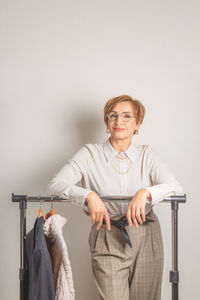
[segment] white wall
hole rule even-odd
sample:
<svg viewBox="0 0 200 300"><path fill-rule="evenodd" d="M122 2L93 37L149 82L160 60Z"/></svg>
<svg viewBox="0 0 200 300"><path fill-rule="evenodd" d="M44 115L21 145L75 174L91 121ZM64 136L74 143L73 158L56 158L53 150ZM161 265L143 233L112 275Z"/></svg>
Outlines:
<svg viewBox="0 0 200 300"><path fill-rule="evenodd" d="M145 106L148 111L138 136L134 136L135 142L154 145L172 169L184 187L188 203L179 207L179 250L180 300L198 299L199 290L199 259L200 247L198 227L199 227L199 132L199 80L200 46L199 29L200 23L199 12L200 6L199 1L193 0L143 1L97 0L72 1L62 0L52 1L2 0L0 4L1 80L0 102L1 142L1 241L0 296L1 300L19 299L19 281L18 277L19 259L19 212L18 205L11 202L11 194L43 195L51 178L84 143L102 143L107 137L103 120L103 106L110 97L127 94L139 99ZM90 220L79 207L68 204L56 204L56 211L69 219L64 231L71 261L77 300L99 299L93 280L88 242ZM169 271L171 267L171 214L170 205L162 203L154 209L160 219L165 247L165 264L162 294L162 300L171 299L171 286L169 282ZM31 229L36 218L39 205L32 203L27 206L27 230ZM51 205L44 205L46 212Z"/></svg>

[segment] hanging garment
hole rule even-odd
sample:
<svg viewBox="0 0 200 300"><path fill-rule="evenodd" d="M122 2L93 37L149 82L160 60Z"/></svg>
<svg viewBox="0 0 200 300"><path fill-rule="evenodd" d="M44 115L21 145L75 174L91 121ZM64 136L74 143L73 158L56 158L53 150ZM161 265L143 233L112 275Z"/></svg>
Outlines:
<svg viewBox="0 0 200 300"><path fill-rule="evenodd" d="M67 219L57 214L55 214L48 218L45 222L43 226L45 237L46 235L47 246L51 257L53 269L53 275L55 290L55 300L75 300L75 294L72 273L70 261L68 255L67 247L62 233L62 227L67 223Z"/></svg>
<svg viewBox="0 0 200 300"><path fill-rule="evenodd" d="M26 241L26 252L28 272L28 300L55 300L55 292L53 280L53 276L51 258L46 244L46 240L43 229L44 218L43 216L36 220L33 229L27 234Z"/></svg>

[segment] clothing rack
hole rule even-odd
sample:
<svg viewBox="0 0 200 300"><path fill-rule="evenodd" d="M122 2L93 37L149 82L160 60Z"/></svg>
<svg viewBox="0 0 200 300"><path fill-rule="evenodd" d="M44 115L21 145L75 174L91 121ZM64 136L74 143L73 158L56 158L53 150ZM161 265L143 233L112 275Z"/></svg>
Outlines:
<svg viewBox="0 0 200 300"><path fill-rule="evenodd" d="M20 211L20 267L19 271L20 289L20 300L26 300L25 296L27 292L26 290L27 272L26 265L27 267L26 260L25 250L26 248L26 216L27 202L68 202L72 203L73 201L62 198L55 196L34 196L20 195L16 195L12 192L12 202L18 202ZM186 203L186 194L183 195L171 196L163 199L161 202L170 202L171 204L172 243L172 269L170 272L169 280L172 284L172 300L179 300L178 286L179 282L178 259L178 211L179 203ZM123 203L129 203L132 197L111 196L105 197L107 196L102 197L100 196L103 202L111 202L118 203L123 200Z"/></svg>

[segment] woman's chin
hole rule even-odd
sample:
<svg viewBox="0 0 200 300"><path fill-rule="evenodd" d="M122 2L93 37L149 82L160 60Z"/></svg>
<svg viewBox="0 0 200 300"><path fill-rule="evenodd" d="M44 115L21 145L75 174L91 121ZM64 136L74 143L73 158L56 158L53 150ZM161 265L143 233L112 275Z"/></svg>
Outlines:
<svg viewBox="0 0 200 300"><path fill-rule="evenodd" d="M126 138L127 136L122 132L113 132L111 135L112 138Z"/></svg>

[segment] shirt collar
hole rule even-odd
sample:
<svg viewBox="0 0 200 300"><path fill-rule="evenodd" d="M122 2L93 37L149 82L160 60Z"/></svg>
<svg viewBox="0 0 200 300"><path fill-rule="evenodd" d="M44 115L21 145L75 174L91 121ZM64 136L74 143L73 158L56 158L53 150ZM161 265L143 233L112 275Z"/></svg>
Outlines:
<svg viewBox="0 0 200 300"><path fill-rule="evenodd" d="M103 145L103 147L104 153L108 162L113 159L118 152L117 151L112 145L110 141L110 138L108 138ZM131 140L131 144L129 146L124 152L128 157L133 162L136 156L136 144L133 143L133 140Z"/></svg>

